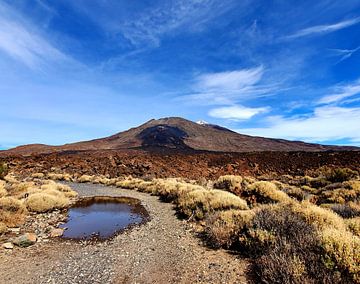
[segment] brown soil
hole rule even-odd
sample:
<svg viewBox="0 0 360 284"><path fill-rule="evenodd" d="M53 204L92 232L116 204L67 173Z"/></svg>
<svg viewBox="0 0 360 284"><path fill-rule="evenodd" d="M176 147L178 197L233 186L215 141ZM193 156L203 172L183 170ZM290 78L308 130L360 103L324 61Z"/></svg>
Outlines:
<svg viewBox="0 0 360 284"><path fill-rule="evenodd" d="M137 150L115 151L103 151L68 152L28 156L16 156L3 158L14 172L25 175L38 172L50 172L67 173L78 176L83 174L94 175L106 175L113 177L131 175L135 177L180 177L196 179L214 179L221 175L230 174L250 175L273 174L277 175L282 174L303 175L308 171L322 166L339 167L347 167L357 170L360 164L360 151L326 152L264 152L242 153L215 153L203 152L183 153L166 151L166 153Z"/></svg>

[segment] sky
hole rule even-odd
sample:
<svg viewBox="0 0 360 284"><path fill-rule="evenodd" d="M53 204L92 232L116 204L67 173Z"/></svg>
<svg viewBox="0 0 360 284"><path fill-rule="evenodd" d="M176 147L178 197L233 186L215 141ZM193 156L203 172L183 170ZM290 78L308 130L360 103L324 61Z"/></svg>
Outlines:
<svg viewBox="0 0 360 284"><path fill-rule="evenodd" d="M139 0L135 1L121 0L0 0L0 150L24 144L39 143L56 145L106 136L137 126L153 118L176 116L196 121L200 120L224 126L243 134L328 144L349 145L360 145L360 2L356 0L336 1L332 0L304 1L270 0Z"/></svg>

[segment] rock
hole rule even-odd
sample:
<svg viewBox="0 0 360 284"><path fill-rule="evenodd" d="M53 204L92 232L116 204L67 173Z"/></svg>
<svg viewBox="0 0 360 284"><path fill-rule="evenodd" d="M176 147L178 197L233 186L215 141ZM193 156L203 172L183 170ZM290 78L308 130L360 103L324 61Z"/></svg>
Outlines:
<svg viewBox="0 0 360 284"><path fill-rule="evenodd" d="M64 232L64 229L59 228L55 228L57 229L53 229L50 233L50 236L51 238L58 237L62 236Z"/></svg>
<svg viewBox="0 0 360 284"><path fill-rule="evenodd" d="M14 233L18 233L16 234L20 233L20 228L16 227L18 228L9 228L8 230Z"/></svg>
<svg viewBox="0 0 360 284"><path fill-rule="evenodd" d="M12 242L16 245L20 247L27 247L32 245L36 243L37 239L37 237L35 234L31 233L26 233L14 239Z"/></svg>
<svg viewBox="0 0 360 284"><path fill-rule="evenodd" d="M7 242L3 244L2 247L6 249L13 249L14 247L14 246L11 242Z"/></svg>

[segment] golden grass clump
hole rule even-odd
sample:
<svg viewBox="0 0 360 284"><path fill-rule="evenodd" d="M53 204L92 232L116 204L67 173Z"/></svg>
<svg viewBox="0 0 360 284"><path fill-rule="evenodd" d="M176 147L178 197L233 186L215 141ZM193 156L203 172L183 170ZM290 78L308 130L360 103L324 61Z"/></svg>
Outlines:
<svg viewBox="0 0 360 284"><path fill-rule="evenodd" d="M57 191L63 194L65 197L70 198L74 198L78 196L78 194L68 186L63 184L56 183L50 180L49 180L44 183L46 184L41 185L40 189L44 192L47 190L52 190Z"/></svg>
<svg viewBox="0 0 360 284"><path fill-rule="evenodd" d="M53 173L48 173L47 176L49 179L54 180L73 181L72 180L72 178L70 174Z"/></svg>
<svg viewBox="0 0 360 284"><path fill-rule="evenodd" d="M65 197L65 195L58 191L52 189L48 189L41 192L32 194L26 199L25 203L28 210L40 213L43 212L51 211L51 210L64 208L70 204L70 200L69 199Z"/></svg>
<svg viewBox="0 0 360 284"><path fill-rule="evenodd" d="M177 203L179 197L184 195L192 191L199 190L204 190L204 187L184 182L178 181L175 179L160 179L154 181L154 194L159 195L163 200L170 201L175 201L175 203Z"/></svg>
<svg viewBox="0 0 360 284"><path fill-rule="evenodd" d="M207 238L208 243L212 246L217 248L220 247L224 247L229 248L233 243L237 241L237 236L239 231L252 226L252 220L255 215L254 209L250 210L237 210L231 209L224 211L218 211L210 215L206 220L206 227L205 231Z"/></svg>
<svg viewBox="0 0 360 284"><path fill-rule="evenodd" d="M189 217L193 216L198 219L203 219L206 213L211 212L218 210L235 209L245 210L249 208L248 207L246 201L235 195L229 192L214 189L214 190L199 189L197 190L191 191L179 196L178 202L177 206L180 212Z"/></svg>
<svg viewBox="0 0 360 284"><path fill-rule="evenodd" d="M35 183L33 182L17 182L9 185L7 188L8 193L13 196L22 195L25 193L27 193L30 189L35 187Z"/></svg>
<svg viewBox="0 0 360 284"><path fill-rule="evenodd" d="M292 200L287 194L279 190L275 184L271 182L265 181L259 181L251 184L240 192L240 196L244 198L253 204L259 203L264 204L269 203L284 202L288 202Z"/></svg>
<svg viewBox="0 0 360 284"><path fill-rule="evenodd" d="M7 231L8 230L6 225L2 222L0 222L0 234L6 233Z"/></svg>
<svg viewBox="0 0 360 284"><path fill-rule="evenodd" d="M76 180L81 183L85 183L92 182L94 178L93 176L87 175L83 175L81 176Z"/></svg>
<svg viewBox="0 0 360 284"><path fill-rule="evenodd" d="M46 176L45 175L44 173L35 173L31 174L32 179L33 178L42 179Z"/></svg>
<svg viewBox="0 0 360 284"><path fill-rule="evenodd" d="M308 223L313 225L321 230L327 228L332 228L341 230L345 230L346 228L344 221L340 216L328 209L317 206L306 201L296 204L295 203L286 205L290 207L292 211L298 214Z"/></svg>
<svg viewBox="0 0 360 284"><path fill-rule="evenodd" d="M243 179L241 176L229 175L223 175L225 176L220 176L214 184L214 188L223 189L227 190L232 192L237 191L241 188Z"/></svg>
<svg viewBox="0 0 360 284"><path fill-rule="evenodd" d="M7 194L7 190L5 189L5 185L6 183L4 181L0 180L0 198L6 196Z"/></svg>
<svg viewBox="0 0 360 284"><path fill-rule="evenodd" d="M326 253L327 258L326 261L326 265L334 269L348 272L352 277L355 283L359 283L360 279L360 238L347 231L343 230L338 230L330 228L326 228L321 232L322 244L321 244Z"/></svg>
<svg viewBox="0 0 360 284"><path fill-rule="evenodd" d="M10 197L4 197L0 198L0 222L4 223L5 225L10 227L12 226L16 226L23 222L24 219L27 212L26 208L23 203L23 202L17 199Z"/></svg>
<svg viewBox="0 0 360 284"><path fill-rule="evenodd" d="M355 235L359 237L360 237L360 217L357 217L353 218L345 220L345 222L349 230L350 231Z"/></svg>

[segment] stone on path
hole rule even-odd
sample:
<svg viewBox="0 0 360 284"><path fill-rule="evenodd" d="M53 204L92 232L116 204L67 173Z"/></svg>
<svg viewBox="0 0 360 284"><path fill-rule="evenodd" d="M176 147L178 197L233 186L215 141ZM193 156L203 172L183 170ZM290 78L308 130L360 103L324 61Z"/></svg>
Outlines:
<svg viewBox="0 0 360 284"><path fill-rule="evenodd" d="M7 242L3 244L2 247L6 249L13 249L14 247L14 246L11 242Z"/></svg>
<svg viewBox="0 0 360 284"><path fill-rule="evenodd" d="M31 233L26 233L16 238L12 241L13 243L14 244L20 247L27 247L32 245L36 243L37 239L37 237L35 234Z"/></svg>

